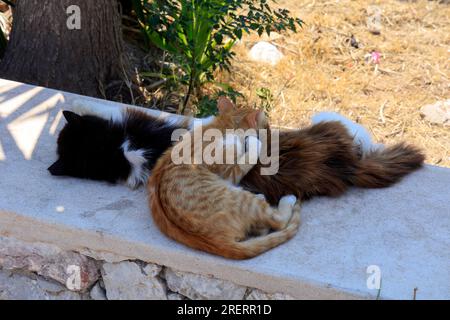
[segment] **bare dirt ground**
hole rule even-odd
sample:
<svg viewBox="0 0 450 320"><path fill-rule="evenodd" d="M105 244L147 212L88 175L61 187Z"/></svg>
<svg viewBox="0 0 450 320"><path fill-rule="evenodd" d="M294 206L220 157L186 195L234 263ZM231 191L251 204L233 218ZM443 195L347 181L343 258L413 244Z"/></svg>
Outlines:
<svg viewBox="0 0 450 320"><path fill-rule="evenodd" d="M450 98L450 5L427 0L411 2L393 0L375 1L364 1L278 0L279 6L287 8L307 24L296 34L288 34L270 39L286 55L278 65L272 66L249 61L248 50L259 38L255 36L248 36L236 47L237 57L231 73L219 75L222 81L229 82L247 98L247 103L256 104L261 103L255 90L262 87L268 88L274 97L270 114L272 125L286 127L297 127L309 124L312 113L326 110L339 112L369 128L377 142L388 143L407 141L425 149L428 163L450 167L450 128L431 125L421 118L419 110L423 105ZM376 5L381 11L381 33L377 35L369 32L366 22L370 5ZM380 52L381 56L377 71L374 63L367 63L365 56L374 51ZM352 47L352 34L354 38Z"/></svg>

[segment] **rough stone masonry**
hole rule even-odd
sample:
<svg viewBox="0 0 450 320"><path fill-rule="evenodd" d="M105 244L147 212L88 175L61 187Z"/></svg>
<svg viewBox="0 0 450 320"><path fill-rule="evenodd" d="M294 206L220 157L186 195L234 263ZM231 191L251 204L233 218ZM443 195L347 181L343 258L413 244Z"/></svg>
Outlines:
<svg viewBox="0 0 450 320"><path fill-rule="evenodd" d="M185 272L162 266L137 260L112 263L96 260L79 253L71 251L63 251L54 245L41 243L29 243L6 237L0 237L0 299L53 300L164 300L210 299L255 300L292 299L289 295L278 293L270 294L257 289L245 287L231 282L208 276Z"/></svg>

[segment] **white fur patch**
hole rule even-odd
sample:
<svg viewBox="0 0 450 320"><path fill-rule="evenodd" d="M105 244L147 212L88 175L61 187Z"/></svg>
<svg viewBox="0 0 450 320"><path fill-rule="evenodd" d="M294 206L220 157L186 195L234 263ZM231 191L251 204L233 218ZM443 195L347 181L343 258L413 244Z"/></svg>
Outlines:
<svg viewBox="0 0 450 320"><path fill-rule="evenodd" d="M297 200L297 197L293 195L286 195L281 198L278 204L279 216L280 221L283 221L288 222L292 215L292 210Z"/></svg>
<svg viewBox="0 0 450 320"><path fill-rule="evenodd" d="M227 181L228 187L228 189L233 191L242 192L243 189L241 187L234 184L230 181Z"/></svg>
<svg viewBox="0 0 450 320"><path fill-rule="evenodd" d="M192 118L190 123L189 126L189 130L193 131L195 129L201 126L206 126L210 124L215 120L215 116L210 116L206 118Z"/></svg>
<svg viewBox="0 0 450 320"><path fill-rule="evenodd" d="M263 194L257 194L255 195L257 199L258 198L262 200L266 200L265 195Z"/></svg>
<svg viewBox="0 0 450 320"><path fill-rule="evenodd" d="M369 152L374 149L379 148L379 145L374 145L370 134L366 128L356 123L349 119L344 116L334 112L321 112L314 115L312 119L312 123L316 124L320 122L334 121L338 121L342 123L346 128L350 135L353 136L354 142L356 145L360 146L363 155Z"/></svg>
<svg viewBox="0 0 450 320"><path fill-rule="evenodd" d="M111 106L107 104L104 104L97 102L85 99L86 100L79 99L75 99L70 107L67 109L81 116L86 115L90 115L99 117L106 120L110 120L114 122L122 122L124 117L123 116L124 111L120 108Z"/></svg>
<svg viewBox="0 0 450 320"><path fill-rule="evenodd" d="M168 116L166 117L160 117L159 120L161 120L166 124L170 126L183 126L183 125L186 120L180 117Z"/></svg>
<svg viewBox="0 0 450 320"><path fill-rule="evenodd" d="M122 145L122 150L123 148L125 158L128 160L131 166L131 171L126 181L126 183L130 188L134 189L147 181L149 173L144 166L147 160L144 155L147 151L143 149L134 150L130 150L129 143L127 139Z"/></svg>
<svg viewBox="0 0 450 320"><path fill-rule="evenodd" d="M279 207L293 207L295 204L297 200L297 197L293 195L286 195L281 198L279 202Z"/></svg>

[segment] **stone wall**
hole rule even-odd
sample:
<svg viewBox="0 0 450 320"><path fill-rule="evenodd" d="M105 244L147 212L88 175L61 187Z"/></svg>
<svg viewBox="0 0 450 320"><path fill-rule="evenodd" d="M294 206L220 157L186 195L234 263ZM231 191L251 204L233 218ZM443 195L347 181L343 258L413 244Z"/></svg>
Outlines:
<svg viewBox="0 0 450 320"><path fill-rule="evenodd" d="M53 245L41 243L29 243L6 237L0 237L0 299L39 299L52 300L57 299L80 300L92 299L96 300L141 299L174 300L197 299L267 300L276 299L292 299L292 297L280 293L270 294L257 289L245 287L234 283L209 276L200 275L137 260L129 260L113 263L93 259L77 252L64 251Z"/></svg>

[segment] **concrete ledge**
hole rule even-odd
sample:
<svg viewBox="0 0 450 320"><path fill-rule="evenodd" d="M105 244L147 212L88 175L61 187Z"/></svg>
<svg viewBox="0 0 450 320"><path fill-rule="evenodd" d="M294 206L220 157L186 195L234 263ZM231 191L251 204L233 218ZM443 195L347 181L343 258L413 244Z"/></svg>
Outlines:
<svg viewBox="0 0 450 320"><path fill-rule="evenodd" d="M379 294L384 299L412 299L415 287L417 299L450 299L450 193L450 169L428 166L391 188L380 190L353 190L339 199L317 198L305 204L303 210L303 222L299 232L293 240L254 259L243 261L231 261L192 250L170 240L160 233L153 223L148 209L145 189L132 191L125 187L68 178L51 177L46 168L55 160L56 136L63 124L60 108L79 96L4 80L0 80L0 236L11 237L25 241L53 244L64 250L73 250L100 260L111 262L136 259L194 273L213 276L245 286L257 288L269 292L285 293L299 299L374 298ZM381 290L367 288L367 266L375 265L380 268L382 281Z"/></svg>

